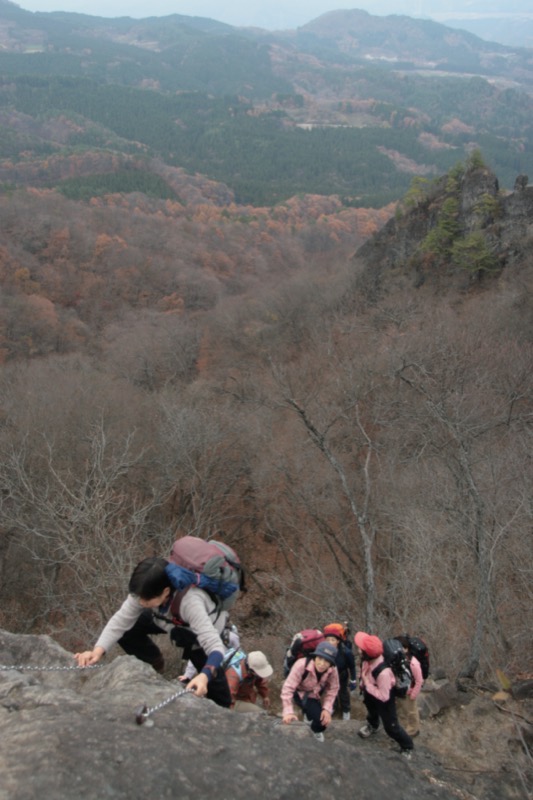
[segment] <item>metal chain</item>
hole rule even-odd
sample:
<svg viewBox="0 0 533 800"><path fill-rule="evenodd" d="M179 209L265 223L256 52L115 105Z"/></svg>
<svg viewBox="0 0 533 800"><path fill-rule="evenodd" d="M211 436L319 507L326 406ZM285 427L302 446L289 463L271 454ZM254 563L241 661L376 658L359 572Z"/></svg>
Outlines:
<svg viewBox="0 0 533 800"><path fill-rule="evenodd" d="M80 666L76 665L72 666L52 666L46 667L42 666L22 665L0 665L0 671L8 671L12 670L21 671L38 671L42 672L61 671L69 671L101 668L104 664L93 664L95 665Z"/></svg>
<svg viewBox="0 0 533 800"><path fill-rule="evenodd" d="M72 671L101 668L104 664L93 664L95 665L80 666L76 665L72 666L50 666L46 667L42 666L24 665L0 665L0 671L37 671L41 672L64 671ZM140 725L146 722L151 715L168 705L176 699L187 694L194 694L187 687L177 692L153 707L142 706L136 711L135 716L136 722Z"/></svg>
<svg viewBox="0 0 533 800"><path fill-rule="evenodd" d="M185 688L162 701L158 704L149 708L145 705L137 709L135 713L135 719L138 725L142 725L152 714L168 705L176 699L187 694L194 694L187 688Z"/></svg>

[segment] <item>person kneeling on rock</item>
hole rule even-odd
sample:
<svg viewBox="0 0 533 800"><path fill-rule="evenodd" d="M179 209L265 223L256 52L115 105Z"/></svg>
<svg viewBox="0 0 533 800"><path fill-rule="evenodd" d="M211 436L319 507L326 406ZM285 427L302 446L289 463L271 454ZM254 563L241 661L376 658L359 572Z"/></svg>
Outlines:
<svg viewBox="0 0 533 800"><path fill-rule="evenodd" d="M337 647L332 644L324 641L319 643L309 658L300 658L296 660L283 684L281 692L283 723L288 724L299 719L294 712L293 702L302 709L305 722L310 725L315 737L318 741L324 741L324 731L331 721L335 699L339 690L339 679L336 664Z"/></svg>
<svg viewBox="0 0 533 800"><path fill-rule="evenodd" d="M232 699L231 708L238 712L245 713L260 713L270 708L269 679L273 673L273 669L265 654L260 651L252 651L247 655L240 653L242 657L235 660L231 660L229 665L226 669L226 676ZM262 701L262 708L256 703L260 696Z"/></svg>

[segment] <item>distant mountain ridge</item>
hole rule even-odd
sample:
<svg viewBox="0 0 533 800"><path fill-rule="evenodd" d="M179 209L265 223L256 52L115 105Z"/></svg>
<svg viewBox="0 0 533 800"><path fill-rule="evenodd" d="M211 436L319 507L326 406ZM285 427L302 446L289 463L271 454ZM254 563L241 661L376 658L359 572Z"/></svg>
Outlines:
<svg viewBox="0 0 533 800"><path fill-rule="evenodd" d="M175 56L194 61L200 69L207 55L201 46L208 41L216 56L226 55L236 46L239 57L243 42L254 43L257 55L271 48L288 47L293 51L312 54L327 63L376 60L409 68L447 69L454 72L469 71L474 74L506 78L533 92L533 53L482 40L472 34L456 30L432 21L400 15L378 17L357 9L332 11L322 15L296 30L272 33L255 29L240 29L211 19L174 14L164 17L150 17L145 19L96 17L68 12L27 12L8 0L0 0L0 16L6 22L0 35L3 54L31 52L68 53L75 58L84 57L82 72L92 74L90 55L106 56L105 50L92 52L97 43L113 42L115 59L128 58L131 63L134 49L142 67L150 69L150 61L143 63L142 53L168 54L170 65L176 66ZM242 63L242 71L254 82L249 63ZM135 83L135 70L130 81L119 72L114 80ZM108 79L114 79L109 65L106 69ZM187 74L179 79L187 83ZM173 88L167 75L168 89ZM277 63L270 53L270 60Z"/></svg>
<svg viewBox="0 0 533 800"><path fill-rule="evenodd" d="M178 15L138 20L129 18L107 19L66 12L31 13L6 0L0 0L0 158L15 162L39 159L53 153L69 157L73 148L96 148L144 155L222 183L243 203L272 204L298 193L338 194L346 204L383 206L403 195L413 175L439 175L477 147L508 189L519 172L533 172L533 52L493 44L433 22L405 17L377 17L359 10L330 12L296 30L273 33L254 29L238 29L214 20ZM51 123L51 119L69 120L69 125Z"/></svg>
<svg viewBox="0 0 533 800"><path fill-rule="evenodd" d="M504 3L500 0L486 0L482 2L471 0L467 3L456 0L420 0L414 3L409 0L369 0L358 5L376 15L406 15L426 19L469 32L485 40L515 47L533 47L533 10L529 0L510 0Z"/></svg>
<svg viewBox="0 0 533 800"><path fill-rule="evenodd" d="M506 68L501 62L502 57L509 55L510 49L503 45L486 42L467 32L454 30L433 21L401 15L386 17L374 16L365 11L353 10L339 10L326 13L299 29L299 32L310 33L320 39L335 43L340 52L354 58L379 59L399 62L414 67L423 66L430 69L443 68L459 71L467 64L479 74L488 74L493 70L501 74ZM530 62L525 56L525 64Z"/></svg>

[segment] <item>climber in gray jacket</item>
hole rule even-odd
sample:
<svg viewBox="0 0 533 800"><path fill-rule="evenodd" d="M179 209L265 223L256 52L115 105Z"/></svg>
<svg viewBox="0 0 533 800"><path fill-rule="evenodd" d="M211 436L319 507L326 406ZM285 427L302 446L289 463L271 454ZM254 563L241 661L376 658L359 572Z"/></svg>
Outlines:
<svg viewBox="0 0 533 800"><path fill-rule="evenodd" d="M163 654L149 636L168 632L175 645L183 648L183 657L192 661L199 673L189 682L187 689L199 696L206 696L221 706L227 707L231 706L231 698L224 671L220 668L226 649L221 637L227 620L228 612L219 608L215 598L205 590L191 585L179 600L179 620L173 614L176 592L169 577L166 558L146 558L138 564L130 579L128 596L122 605L106 624L92 650L78 653L74 656L79 666L88 666L98 663L116 642L128 653L152 665L160 673L164 667Z"/></svg>

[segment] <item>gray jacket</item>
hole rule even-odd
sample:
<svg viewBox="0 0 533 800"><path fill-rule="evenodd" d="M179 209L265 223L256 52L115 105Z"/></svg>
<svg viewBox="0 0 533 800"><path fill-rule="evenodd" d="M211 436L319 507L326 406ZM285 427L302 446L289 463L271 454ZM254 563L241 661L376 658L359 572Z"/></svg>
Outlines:
<svg viewBox="0 0 533 800"><path fill-rule="evenodd" d="M197 637L198 644L208 656L215 651L225 653L226 649L221 638L228 616L226 611L217 612L216 604L206 592L199 588L193 586L186 593L180 603L180 615L182 619ZM119 609L109 620L102 631L95 645L103 648L107 653L126 631L131 629L141 614L145 610L135 595L130 594ZM170 631L173 625L154 616L154 623L166 631Z"/></svg>

